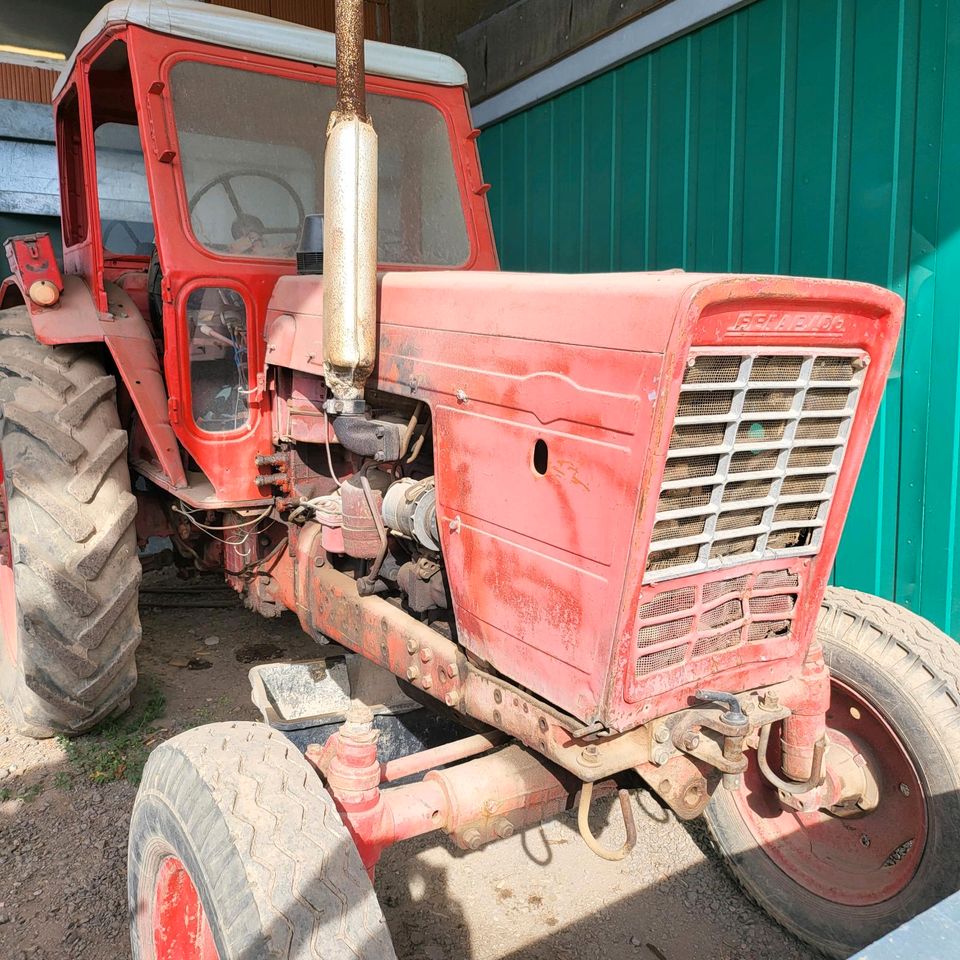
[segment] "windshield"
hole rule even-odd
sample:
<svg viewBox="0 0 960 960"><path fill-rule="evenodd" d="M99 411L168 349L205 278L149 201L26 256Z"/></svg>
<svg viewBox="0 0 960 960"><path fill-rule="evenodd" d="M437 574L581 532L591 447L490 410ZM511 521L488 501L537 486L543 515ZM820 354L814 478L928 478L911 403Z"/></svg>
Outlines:
<svg viewBox="0 0 960 960"><path fill-rule="evenodd" d="M335 90L329 86L203 62L181 61L171 70L171 86L183 174L194 236L208 250L240 257L292 258L305 213L323 212L323 160L326 122L335 102ZM369 94L367 105L379 137L379 262L388 264L460 266L469 258L469 244L446 124L440 111L423 101Z"/></svg>

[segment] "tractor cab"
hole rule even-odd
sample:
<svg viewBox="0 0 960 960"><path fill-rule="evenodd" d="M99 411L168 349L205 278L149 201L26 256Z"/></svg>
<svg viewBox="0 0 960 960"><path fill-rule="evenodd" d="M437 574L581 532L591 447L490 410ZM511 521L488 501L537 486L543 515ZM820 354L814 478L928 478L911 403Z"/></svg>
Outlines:
<svg viewBox="0 0 960 960"><path fill-rule="evenodd" d="M162 360L163 397L156 398L188 460L184 478L155 455L141 459L149 478L170 489L202 484L222 502L258 501L262 494L239 467L270 448L271 428L260 409L265 353L263 333L267 307L279 277L296 272L296 254L305 217L323 212L325 129L336 100L334 35L214 6L171 0L108 3L85 31L55 90L56 127L61 175L64 271L84 278L99 313L111 312L111 299L129 299L148 324ZM466 75L456 62L435 54L367 42L368 98L380 137L378 258L381 270L496 268L496 259L465 92Z"/></svg>

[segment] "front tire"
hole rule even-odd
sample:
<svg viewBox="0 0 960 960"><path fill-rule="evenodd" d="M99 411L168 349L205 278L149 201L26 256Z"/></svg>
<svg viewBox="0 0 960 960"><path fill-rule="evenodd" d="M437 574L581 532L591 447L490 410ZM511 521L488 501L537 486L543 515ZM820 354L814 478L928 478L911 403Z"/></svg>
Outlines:
<svg viewBox="0 0 960 960"><path fill-rule="evenodd" d="M717 790L704 816L730 869L752 899L794 934L831 956L845 958L960 888L960 709L960 646L925 620L891 602L846 589L827 588L817 629L834 685L827 728L851 739L867 759L879 785L880 804L873 812L842 818L825 813L797 814L780 806L772 789L761 780L754 759L739 791Z"/></svg>
<svg viewBox="0 0 960 960"><path fill-rule="evenodd" d="M315 771L290 741L261 723L215 723L188 731L158 746L148 759L132 814L128 856L128 897L133 960L261 960L396 960L389 933L373 890L351 838Z"/></svg>
<svg viewBox="0 0 960 960"><path fill-rule="evenodd" d="M0 515L0 622L0 694L19 733L35 737L81 733L127 705L137 679L134 654L142 636L137 603L141 575L134 526L137 507L126 459L127 437L119 422L115 398L116 384L89 347L40 345L34 338L26 307L15 307L0 312Z"/></svg>

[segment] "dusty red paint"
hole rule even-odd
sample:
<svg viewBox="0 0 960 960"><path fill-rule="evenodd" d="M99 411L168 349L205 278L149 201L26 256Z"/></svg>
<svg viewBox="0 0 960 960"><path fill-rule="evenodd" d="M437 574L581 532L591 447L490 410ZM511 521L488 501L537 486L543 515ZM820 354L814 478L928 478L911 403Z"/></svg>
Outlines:
<svg viewBox="0 0 960 960"><path fill-rule="evenodd" d="M27 294L32 284L38 281L47 281L62 293L63 289L63 281L50 237L46 232L32 235L12 237L5 241L5 253L12 275L10 281L18 286L22 292L24 301L31 313L35 313L43 308L34 303ZM0 293L0 302L4 302L4 297Z"/></svg>
<svg viewBox="0 0 960 960"><path fill-rule="evenodd" d="M831 902L863 907L889 899L910 883L923 856L927 827L927 800L917 774L900 739L870 703L842 683L834 679L826 725L831 743L847 745L853 752L862 752L880 785L880 800L876 810L848 818L835 816L821 809L804 814L784 807L760 775L756 763L750 763L735 801L745 824L762 849L754 855L769 857L792 879L811 892ZM778 738L773 738L770 760L778 768Z"/></svg>
<svg viewBox="0 0 960 960"><path fill-rule="evenodd" d="M155 960L219 960L219 955L205 912L195 885L181 860L171 855L164 858L159 867L153 899L153 947Z"/></svg>
<svg viewBox="0 0 960 960"><path fill-rule="evenodd" d="M250 389L256 392L266 357L263 335L268 302L279 277L292 273L293 262L250 258L237 259L202 248L189 231L188 201L180 172L179 147L169 96L170 71L177 62L188 59L233 65L252 71L333 86L335 70L229 49L152 32L133 25L116 25L79 52L72 76L54 107L75 88L79 99L82 127L82 164L89 228L83 241L64 250L65 273L87 277L94 317L69 317L61 311L57 323L37 335L44 342L76 342L104 340L95 315L109 311L107 284L115 281L144 311L143 287L130 279L131 272L145 273L149 258L105 252L97 211L95 158L92 147L90 94L85 73L100 54L118 38L126 43L133 83L133 95L144 142L147 179L156 226L157 244L164 271L164 346L162 372L166 391L140 390L134 372L146 357L140 349L112 350L135 403L149 412L148 434L154 422L164 437L152 436L159 469L143 471L170 491L184 487L179 447L183 447L198 463L223 505L262 502L269 494L253 484L258 471L250 469L256 455L272 453L274 427L269 398L252 394L250 421L244 428L227 434L210 434L197 427L189 413L191 405L187 332L182 313L190 290L206 283L228 284L243 296L247 309ZM420 99L436 107L447 122L471 252L462 270L494 270L498 267L487 203L476 191L483 182L464 90L368 76L368 92ZM326 118L312 118L321 132ZM172 438L174 455L166 456Z"/></svg>
<svg viewBox="0 0 960 960"><path fill-rule="evenodd" d="M407 272L381 277L379 354L373 382L380 389L429 402L433 417L440 531L461 644L504 674L580 720L600 720L618 731L688 705L694 689L705 682L735 691L782 682L799 673L896 342L902 306L896 295L865 285L834 281L673 273L565 276L524 274ZM687 582L682 578L640 589L660 482L686 357L694 345L731 349L864 348L871 357L822 545L817 556L737 565L735 575L773 569L793 569L801 579L791 634L714 655L638 683L633 674L639 600ZM269 308L268 351L272 363L307 372L321 355L322 281L312 276L280 279ZM531 455L538 438L547 441L551 466L543 477L532 470ZM687 579L721 579L734 575L729 568Z"/></svg>
<svg viewBox="0 0 960 960"><path fill-rule="evenodd" d="M797 712L784 726L784 766L801 778L823 728L827 675L812 637L815 619L893 353L903 309L898 297L873 287L836 281L666 273L565 276L499 273L476 148L463 91L369 76L369 92L421 99L439 109L447 124L471 251L462 270L386 269L379 281L378 355L370 386L428 404L432 415L439 527L459 646L379 597L359 598L354 580L330 567L325 550L342 547L342 531L288 528L289 543L261 569L247 571L235 549L209 562L226 562L230 581L257 605L282 604L297 612L305 628L356 650L451 706L505 731L584 780L594 781L650 759L645 722L688 706L701 685L739 692L778 684L783 704ZM110 349L139 416L131 432L134 467L188 503L180 448L193 458L212 485L209 508L269 502L270 490L257 488L255 460L287 437L315 443L330 437L321 415L323 279L291 276L292 263L211 253L193 238L169 93L171 68L184 59L237 65L266 74L333 85L334 71L117 26L82 50L74 76L83 124L82 160L91 220L83 241L65 250L67 280L57 309L31 312L38 338L46 343L103 341ZM699 345L718 351L860 348L871 356L824 536L816 557L750 563L657 585L642 584L664 465L688 352ZM128 45L136 111L142 116L147 177L163 273L163 369L143 313L145 259L105 255L96 209L91 106L85 71L118 36ZM786 568L800 581L789 634L696 658L650 677L636 676L638 607L667 588ZM185 305L192 289L226 284L242 296L248 318L250 417L246 426L226 434L207 434L192 418ZM373 765L368 743L331 772L369 867L383 842L423 831L436 786L385 790L397 801L381 801L377 780L357 786L350 778ZM513 775L482 760L468 765L505 789ZM595 721L613 732L594 747L572 733ZM533 456L539 442L548 448L544 469Z"/></svg>
<svg viewBox="0 0 960 960"><path fill-rule="evenodd" d="M145 473L162 486L173 491L185 486L186 481L177 438L170 424L168 398L154 340L140 310L126 291L113 283L107 285L108 312L98 311L87 282L79 277L69 275L63 278L61 299L56 306L45 309L35 308L30 315L34 333L39 342L52 345L68 343L104 343L110 352L125 387L136 409L140 442L130 444L131 460L143 462Z"/></svg>
<svg viewBox="0 0 960 960"><path fill-rule="evenodd" d="M431 769L420 782L381 789L383 771L377 760L376 732L352 723L349 716L346 724L317 754L307 756L322 771L338 809L357 846L362 861L371 878L382 851L397 842L442 828L461 848L472 849L554 816L570 806L581 782L514 744L443 770ZM477 745L473 739L462 741L423 755L433 763L449 762L495 746L495 742ZM597 786L597 795L613 792L617 786L611 780ZM405 760L408 767L418 766L416 754Z"/></svg>

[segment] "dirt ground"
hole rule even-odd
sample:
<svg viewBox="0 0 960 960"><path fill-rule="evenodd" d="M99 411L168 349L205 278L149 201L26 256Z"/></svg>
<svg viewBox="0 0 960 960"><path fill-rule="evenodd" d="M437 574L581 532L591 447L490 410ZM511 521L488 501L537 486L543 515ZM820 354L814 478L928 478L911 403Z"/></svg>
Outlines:
<svg viewBox="0 0 960 960"><path fill-rule="evenodd" d="M196 725L217 720L260 718L249 700L248 657L297 659L317 656L319 647L301 633L293 616L269 622L239 608L226 592L172 595L146 591L140 602L145 637L139 654L141 681L131 712L105 730L70 742L34 742L14 735L0 707L0 959L54 960L129 957L126 911L126 836L136 774L150 748L163 739ZM643 791L635 798L639 838L636 850L622 863L603 862L587 850L569 816L471 853L462 852L438 834L389 849L378 868L376 886L401 960L594 960L735 960L800 960L816 956L774 924L742 894L717 861L699 828L684 826ZM605 843L622 843L622 826L609 801L599 802L597 826ZM179 606L200 599L229 605L210 609ZM147 590L160 591L173 581L148 578Z"/></svg>

